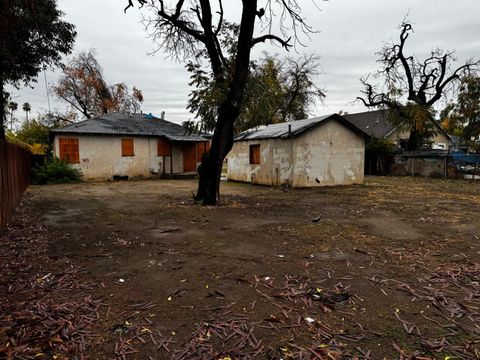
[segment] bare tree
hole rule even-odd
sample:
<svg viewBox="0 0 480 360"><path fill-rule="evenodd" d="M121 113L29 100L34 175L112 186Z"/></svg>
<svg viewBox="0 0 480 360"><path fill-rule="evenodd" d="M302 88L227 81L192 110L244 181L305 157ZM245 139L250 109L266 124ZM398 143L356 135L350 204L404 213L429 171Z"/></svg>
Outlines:
<svg viewBox="0 0 480 360"><path fill-rule="evenodd" d="M68 65L62 67L62 74L57 84L53 86L53 90L57 97L70 105L74 109L83 115L86 119L113 111L118 112L130 112L135 113L140 110L140 105L143 101L143 96L141 91L134 87L131 95L125 83L119 83L112 85L108 85L104 79L102 68L96 59L93 49L79 53L69 61Z"/></svg>
<svg viewBox="0 0 480 360"><path fill-rule="evenodd" d="M375 75L379 77L385 77L384 91L379 90L377 86L370 84L368 77L361 79L364 88L362 92L364 96L356 98L368 107L386 107L393 110L399 120L409 124L411 132L411 139L418 138L418 129L427 128L424 124L418 123L429 117L421 115L412 117L412 109L417 109L413 113L426 114L432 114L433 105L444 96L452 91L460 82L461 77L466 74L478 71L480 61L470 60L452 71L451 65L455 60L454 52L437 49L431 52L429 57L422 61L418 60L415 56L406 54L405 46L408 38L413 31L412 24L405 20L400 26L401 30L398 44L388 44L378 53L380 68ZM409 104L407 108L401 103L406 99ZM409 119L413 121L403 121Z"/></svg>
<svg viewBox="0 0 480 360"><path fill-rule="evenodd" d="M298 38L299 31L305 33L313 32L302 16L298 0L267 0L265 8L259 8L257 0L243 0L240 20L238 26L230 23L224 17L224 0L211 1L207 0L178 0L174 2L137 0L140 6L147 5L155 14L154 18L147 19L147 27L153 40L157 43L159 47L174 57L180 59L203 57L209 62L215 80L227 88L225 99L218 105L218 115L209 153L203 157L199 172L200 178L195 200L208 204L216 204L218 200L221 170L224 159L233 146L234 125L240 113L245 88L249 72L251 48L268 40L273 41L288 50ZM234 34L235 47L233 72L228 72L227 59L232 58L224 52L231 48L228 43L231 25L237 28ZM272 32L274 16L277 12L280 27L278 36ZM266 33L255 37L254 32L257 21L262 23ZM134 0L129 0L125 11L134 5Z"/></svg>

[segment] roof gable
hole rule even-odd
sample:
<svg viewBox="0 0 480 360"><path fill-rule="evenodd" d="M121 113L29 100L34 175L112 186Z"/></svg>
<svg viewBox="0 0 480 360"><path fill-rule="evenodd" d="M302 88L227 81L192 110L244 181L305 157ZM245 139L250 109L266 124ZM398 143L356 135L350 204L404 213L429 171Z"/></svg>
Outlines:
<svg viewBox="0 0 480 360"><path fill-rule="evenodd" d="M346 127L355 132L363 137L368 137L370 136L347 121L341 116L337 114L331 114L329 115L307 119L268 125L261 127L247 130L239 134L235 137L235 141L269 139L277 138L278 139L284 139L298 136L309 130L322 124L328 121L337 121Z"/></svg>
<svg viewBox="0 0 480 360"><path fill-rule="evenodd" d="M377 110L375 111L369 111L360 113L348 114L342 115L345 119L365 132L374 137L383 139L394 131L397 127L390 122L388 118L389 114L388 110Z"/></svg>
<svg viewBox="0 0 480 360"><path fill-rule="evenodd" d="M150 114L135 114L113 113L108 113L100 116L75 123L59 129L52 130L52 133L59 134L96 135L142 136L163 136L173 141L205 141L204 137L200 135L187 135L183 126L155 117Z"/></svg>
<svg viewBox="0 0 480 360"><path fill-rule="evenodd" d="M386 109L382 110L369 111L365 112L342 115L346 120L370 135L377 138L384 139L398 129L401 126L392 124L389 118L389 110ZM438 121L434 120L433 122L438 131L443 134L452 141L453 141L452 137L445 131Z"/></svg>

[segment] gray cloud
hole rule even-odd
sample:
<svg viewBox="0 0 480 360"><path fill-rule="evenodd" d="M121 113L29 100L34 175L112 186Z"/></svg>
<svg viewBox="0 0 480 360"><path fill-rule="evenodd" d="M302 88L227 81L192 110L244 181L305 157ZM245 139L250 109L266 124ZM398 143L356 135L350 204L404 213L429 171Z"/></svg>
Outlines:
<svg viewBox="0 0 480 360"><path fill-rule="evenodd" d="M415 32L409 40L407 50L421 58L437 47L447 50L455 50L460 63L472 57L480 58L479 22L480 4L479 0L406 0L402 1L386 0L340 0L316 1L321 11L311 1L301 0L306 18L319 32L312 35L305 48L298 47L298 52L314 53L320 56L323 72L317 80L319 86L327 89L327 98L313 110L317 114L346 110L352 112L365 110L360 104L350 104L359 94L360 87L359 78L375 71L377 67L375 54L385 42L396 40L398 36L398 25L407 13L415 26ZM59 6L66 14L66 19L77 26L78 34L76 51L85 50L92 47L97 50L97 57L104 70L108 82L124 82L130 87L135 86L143 90L145 100L142 111L157 114L164 110L170 120L181 122L193 117L185 108L188 92L188 75L182 63L172 61L159 52L154 56L147 55L153 48L152 42L147 38L140 20L140 11L131 8L125 15L122 10L127 1L112 0L94 1L59 0ZM47 109L45 86L42 75L34 89L23 88L19 91L13 90L14 100L21 104L26 101L31 102L33 113ZM267 45L254 50L254 55L260 57L265 50L285 56L285 52L277 47ZM229 2L229 16L237 16L239 8L238 2ZM65 109L65 105L51 97L52 108ZM59 73L49 71L47 75L49 83L55 82ZM296 56L294 52L288 55Z"/></svg>

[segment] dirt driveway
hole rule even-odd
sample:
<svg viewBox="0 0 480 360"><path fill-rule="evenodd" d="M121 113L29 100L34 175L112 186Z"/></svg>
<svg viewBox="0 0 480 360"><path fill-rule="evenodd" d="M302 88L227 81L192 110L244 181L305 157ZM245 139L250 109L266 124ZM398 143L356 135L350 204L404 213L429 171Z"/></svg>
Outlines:
<svg viewBox="0 0 480 360"><path fill-rule="evenodd" d="M214 359L363 358L368 359L399 358L480 359L480 184L445 180L371 177L361 186L294 190L229 183L222 184L222 206L204 207L192 203L195 181L136 181L31 187L26 196L26 213L35 217L41 228L37 228L47 239L45 254L50 260L81 269L75 276L92 286L73 286L61 295L70 300L88 295L101 301L78 350L93 359ZM37 277L49 271L59 278L66 270L41 263L33 265ZM11 298L18 302L22 296L11 292ZM12 231L19 236L23 230L18 225ZM11 318L4 327L13 327Z"/></svg>

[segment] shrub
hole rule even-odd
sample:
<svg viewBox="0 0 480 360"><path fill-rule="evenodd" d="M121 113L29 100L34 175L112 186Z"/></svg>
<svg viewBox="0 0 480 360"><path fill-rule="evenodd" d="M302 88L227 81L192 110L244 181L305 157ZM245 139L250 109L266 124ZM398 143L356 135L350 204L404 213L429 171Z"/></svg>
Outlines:
<svg viewBox="0 0 480 360"><path fill-rule="evenodd" d="M63 183L76 182L80 181L82 174L80 170L74 168L68 163L57 158L53 158L45 161L43 165L37 166L32 170L32 182L35 184L58 184Z"/></svg>

